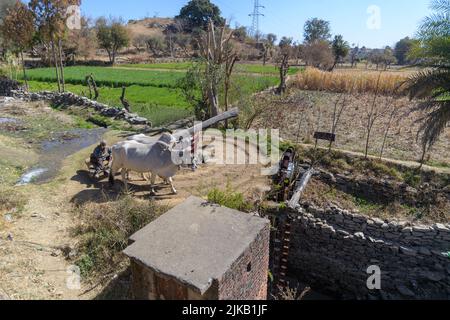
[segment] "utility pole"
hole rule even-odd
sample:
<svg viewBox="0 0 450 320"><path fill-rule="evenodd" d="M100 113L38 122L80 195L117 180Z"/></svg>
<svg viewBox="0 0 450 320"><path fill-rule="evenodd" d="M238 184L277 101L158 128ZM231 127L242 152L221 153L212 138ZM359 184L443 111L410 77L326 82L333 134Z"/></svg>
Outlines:
<svg viewBox="0 0 450 320"><path fill-rule="evenodd" d="M255 37L258 44L259 44L260 40L260 25L259 20L261 16L264 16L264 14L260 12L260 9L264 9L265 7L264 6L260 4L259 0L254 0L254 8L253 13L249 14L249 16L253 18L252 22L252 26L250 32L251 36Z"/></svg>

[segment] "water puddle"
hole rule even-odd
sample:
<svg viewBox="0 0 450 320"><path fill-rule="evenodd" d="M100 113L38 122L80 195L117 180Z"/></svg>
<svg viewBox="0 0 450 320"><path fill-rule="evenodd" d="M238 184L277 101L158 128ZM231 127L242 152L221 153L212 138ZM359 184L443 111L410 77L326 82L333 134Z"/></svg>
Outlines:
<svg viewBox="0 0 450 320"><path fill-rule="evenodd" d="M31 183L36 184L46 183L56 177L61 167L62 162L68 157L88 147L96 144L100 141L107 130L103 128L97 128L95 129L76 129L53 134L51 139L43 142L41 145L40 155L38 163L25 173L21 178L17 184L17 186L23 186Z"/></svg>
<svg viewBox="0 0 450 320"><path fill-rule="evenodd" d="M32 169L28 171L28 172L24 174L16 185L17 186L23 186L29 184L33 182L39 177L48 171L48 169L44 168L35 168L37 169Z"/></svg>

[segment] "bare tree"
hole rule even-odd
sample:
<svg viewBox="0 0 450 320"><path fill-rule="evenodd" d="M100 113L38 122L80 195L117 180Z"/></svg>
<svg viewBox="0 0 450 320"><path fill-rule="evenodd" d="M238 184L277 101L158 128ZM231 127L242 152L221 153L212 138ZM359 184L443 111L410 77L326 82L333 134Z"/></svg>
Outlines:
<svg viewBox="0 0 450 320"><path fill-rule="evenodd" d="M277 94L284 94L287 88L287 83L286 85L287 80L287 76L289 71L289 54L282 54L281 60L279 66L280 80L280 84L277 90Z"/></svg>
<svg viewBox="0 0 450 320"><path fill-rule="evenodd" d="M287 86L286 81L287 83L287 78L289 70L289 60L292 53L292 38L283 37L279 45L280 49L279 58L278 57L279 62L278 69L279 67L280 80L280 84L277 90L277 94L282 94L286 92Z"/></svg>
<svg viewBox="0 0 450 320"><path fill-rule="evenodd" d="M381 78L382 72L380 72L377 81L376 89L374 95L373 100L366 114L367 119L366 130L365 156L366 160L368 158L369 148L371 135L374 125L376 121L381 115L380 111L377 105L377 99L379 95L380 82Z"/></svg>
<svg viewBox="0 0 450 320"><path fill-rule="evenodd" d="M336 134L340 121L341 117L345 110L348 106L356 83L356 79L355 79L349 92L344 92L340 94L338 98L335 102L333 111L332 124L331 132L332 134ZM331 149L334 141L330 141L329 148L330 151Z"/></svg>
<svg viewBox="0 0 450 320"><path fill-rule="evenodd" d="M213 21L211 19L208 24L208 29L206 33L199 36L198 45L205 65L204 72L204 88L209 104L210 117L214 117L218 115L220 109L219 102L219 86L224 74L223 70L224 64L228 65L230 76L234 66L233 59L234 51L230 49L233 32L232 31L226 34L226 26L216 28Z"/></svg>
<svg viewBox="0 0 450 320"><path fill-rule="evenodd" d="M238 60L238 56L235 52L232 47L230 47L226 50L228 51L225 56L225 70L224 89L224 93L225 99L224 97L225 105L225 111L228 111L229 105L229 92L231 85L231 78L235 64ZM226 120L225 123L225 127L228 128L228 120Z"/></svg>
<svg viewBox="0 0 450 320"><path fill-rule="evenodd" d="M380 152L380 159L382 159L386 145L388 136L389 136L391 127L393 123L397 117L399 113L400 109L394 102L395 100L395 96L393 95L387 99L391 100L387 103L387 110L389 110L389 117L384 129L384 132L382 146Z"/></svg>

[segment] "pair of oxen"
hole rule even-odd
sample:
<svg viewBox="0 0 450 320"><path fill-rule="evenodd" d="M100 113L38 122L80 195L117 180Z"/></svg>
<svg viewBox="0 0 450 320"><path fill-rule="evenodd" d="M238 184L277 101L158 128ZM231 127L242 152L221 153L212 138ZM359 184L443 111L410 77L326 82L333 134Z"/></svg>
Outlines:
<svg viewBox="0 0 450 320"><path fill-rule="evenodd" d="M182 166L190 166L194 171L196 168L196 162L192 154L192 141L191 137L185 137L181 136L177 139L173 134L165 133L159 138L154 138L143 135L137 135L129 137L126 141L120 142L112 147L112 161L109 182L114 185L116 173L120 170L126 191L128 188L128 173L131 171L139 173L145 178L145 174L150 173L151 179L151 193L155 195L155 183L158 176L170 185L173 194L177 193L173 183L173 178Z"/></svg>

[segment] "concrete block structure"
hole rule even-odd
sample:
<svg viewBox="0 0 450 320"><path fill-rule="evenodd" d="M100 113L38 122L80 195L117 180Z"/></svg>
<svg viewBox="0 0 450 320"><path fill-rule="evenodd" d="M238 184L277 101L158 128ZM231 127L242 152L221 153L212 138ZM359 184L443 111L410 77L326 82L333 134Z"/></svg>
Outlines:
<svg viewBox="0 0 450 320"><path fill-rule="evenodd" d="M132 281L132 290L135 299L148 300L267 300L267 290L269 259L270 225L268 220L230 209L211 204L199 198L191 197L183 203L174 208L129 238L132 244L123 252L131 259Z"/></svg>

